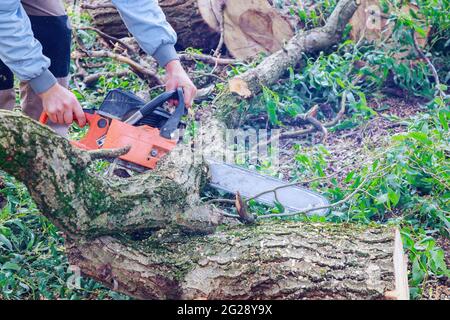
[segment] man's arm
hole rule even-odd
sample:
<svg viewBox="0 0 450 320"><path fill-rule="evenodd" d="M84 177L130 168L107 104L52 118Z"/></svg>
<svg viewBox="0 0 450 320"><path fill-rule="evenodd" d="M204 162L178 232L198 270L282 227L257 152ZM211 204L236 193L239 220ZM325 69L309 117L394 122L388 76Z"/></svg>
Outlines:
<svg viewBox="0 0 450 320"><path fill-rule="evenodd" d="M0 59L23 81L28 81L32 89L41 97L44 110L49 116L50 120L55 123L64 124L68 124L72 123L74 114L81 126L85 125L85 116L80 105L74 95L68 90L59 85L55 77L48 69L50 65L50 60L43 55L41 44L35 39L31 28L31 24L29 19L19 0L1 0L0 5Z"/></svg>
<svg viewBox="0 0 450 320"><path fill-rule="evenodd" d="M191 106L197 90L182 67L174 47L177 40L177 35L166 19L165 15L159 6L157 0L112 0L129 30L137 40L143 50L156 59L160 66L165 67L167 72L167 77L166 90L172 90L178 87L182 87L185 94L185 101L187 106Z"/></svg>
<svg viewBox="0 0 450 320"><path fill-rule="evenodd" d="M42 54L42 45L34 38L31 28L31 23L22 6L19 0L2 0L0 3L0 59L18 76L20 80L28 81L33 90L38 94L46 91L57 83L56 79L48 69L50 65L50 60Z"/></svg>
<svg viewBox="0 0 450 320"><path fill-rule="evenodd" d="M111 0L117 8L121 16L127 27L136 39L144 51L156 59L160 66L165 67L169 61L178 59L177 54L174 47L177 40L177 35L166 19L165 15L159 6L156 0Z"/></svg>

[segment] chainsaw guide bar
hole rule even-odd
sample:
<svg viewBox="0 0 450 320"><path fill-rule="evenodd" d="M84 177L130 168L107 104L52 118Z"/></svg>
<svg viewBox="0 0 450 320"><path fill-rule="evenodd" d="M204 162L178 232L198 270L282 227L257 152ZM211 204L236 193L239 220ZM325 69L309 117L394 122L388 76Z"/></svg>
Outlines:
<svg viewBox="0 0 450 320"><path fill-rule="evenodd" d="M255 200L261 203L272 206L277 202L281 204L287 212L300 212L318 207L318 209L306 213L309 215L318 215L322 216L328 213L328 209L322 208L329 205L328 200L319 194L301 187L289 185L284 181L270 177L262 175L254 171L248 170L238 166L214 161L215 160L207 160L211 176L209 185L213 188L234 194L238 192L245 198L251 198L260 194ZM271 190L276 189L277 197Z"/></svg>

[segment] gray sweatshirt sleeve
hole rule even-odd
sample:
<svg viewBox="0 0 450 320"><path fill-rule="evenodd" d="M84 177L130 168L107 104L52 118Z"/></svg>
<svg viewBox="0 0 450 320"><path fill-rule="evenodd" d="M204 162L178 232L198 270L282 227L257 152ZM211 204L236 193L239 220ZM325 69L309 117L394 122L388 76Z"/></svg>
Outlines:
<svg viewBox="0 0 450 320"><path fill-rule="evenodd" d="M137 40L144 51L154 57L160 65L164 67L168 62L178 59L174 46L177 40L177 35L166 19L165 15L158 4L157 0L111 0L117 8L128 29Z"/></svg>
<svg viewBox="0 0 450 320"><path fill-rule="evenodd" d="M46 91L56 83L56 79L48 69L50 65L50 60L42 54L42 45L34 38L29 19L24 10L19 0L0 0L0 59L17 75L20 80L28 81L33 90L37 93L41 93Z"/></svg>

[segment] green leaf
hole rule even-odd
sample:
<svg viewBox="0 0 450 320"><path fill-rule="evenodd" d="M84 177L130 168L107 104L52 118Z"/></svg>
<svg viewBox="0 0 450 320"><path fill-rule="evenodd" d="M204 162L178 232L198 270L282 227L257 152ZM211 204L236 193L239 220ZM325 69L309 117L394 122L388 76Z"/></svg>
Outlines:
<svg viewBox="0 0 450 320"><path fill-rule="evenodd" d="M274 202L276 213L283 213L285 212L285 208L280 202L276 201Z"/></svg>
<svg viewBox="0 0 450 320"><path fill-rule="evenodd" d="M448 113L441 110L438 114L440 123L443 128L445 131L449 131L448 114Z"/></svg>
<svg viewBox="0 0 450 320"><path fill-rule="evenodd" d="M447 271L447 268L445 260L444 251L441 249L437 250L431 250L430 253L431 259L436 269L434 272L445 271L443 272Z"/></svg>
<svg viewBox="0 0 450 320"><path fill-rule="evenodd" d="M428 145L432 145L433 143L428 137L425 133L421 132L410 132L409 134L408 132L408 137L412 138L424 144Z"/></svg>
<svg viewBox="0 0 450 320"><path fill-rule="evenodd" d="M0 244L3 244L5 246L11 251L13 250L11 242L2 234L0 234Z"/></svg>
<svg viewBox="0 0 450 320"><path fill-rule="evenodd" d="M336 81L341 88L345 89L346 87L345 83L339 78L336 78Z"/></svg>
<svg viewBox="0 0 450 320"><path fill-rule="evenodd" d="M419 261L417 257L416 257L413 262L412 267L412 276L411 280L413 284L413 286L420 284L423 280L425 276L425 272L421 269Z"/></svg>
<svg viewBox="0 0 450 320"><path fill-rule="evenodd" d="M354 171L350 171L347 175L344 181L345 183L349 183L352 179L355 174L355 172Z"/></svg>
<svg viewBox="0 0 450 320"><path fill-rule="evenodd" d="M279 122L276 111L277 109L277 107L274 101L272 100L271 100L267 102L266 106L269 119L272 124L278 124Z"/></svg>
<svg viewBox="0 0 450 320"><path fill-rule="evenodd" d="M427 36L426 31L422 28L421 28L415 24L414 25L414 29L421 37L425 37Z"/></svg>
<svg viewBox="0 0 450 320"><path fill-rule="evenodd" d="M394 207L397 205L400 199L400 194L393 190L389 189L388 192L388 196L389 200Z"/></svg>
<svg viewBox="0 0 450 320"><path fill-rule="evenodd" d="M4 270L8 270L19 271L21 269L19 265L15 263L10 262L6 262L5 265L4 263L1 269Z"/></svg>

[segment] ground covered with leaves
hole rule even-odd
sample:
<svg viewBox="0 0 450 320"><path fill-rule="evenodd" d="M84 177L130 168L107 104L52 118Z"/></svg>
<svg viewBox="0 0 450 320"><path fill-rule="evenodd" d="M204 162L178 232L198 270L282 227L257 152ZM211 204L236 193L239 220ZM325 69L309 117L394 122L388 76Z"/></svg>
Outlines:
<svg viewBox="0 0 450 320"><path fill-rule="evenodd" d="M280 152L280 167L267 162L252 164L242 161L242 165L316 190L328 197L332 205L326 217L298 215L282 219L397 225L401 230L405 249L409 256L409 273L411 297L415 299L450 299L450 239L450 100L448 87L450 76L449 3L443 0L419 0L419 13L390 11L390 18L395 27L392 37L396 43L395 47L361 41L345 40L331 51L305 58L301 65L287 71L284 78L244 105L229 108L241 108L241 125L256 128L281 129ZM73 286L76 270L68 264L65 254L63 235L40 214L23 185L0 172L0 299L123 299L127 298L104 288L93 280L82 278L78 288ZM162 89L154 80L134 74L129 65L110 58L77 55L73 65L73 90L85 107L97 106L109 89L121 88L136 92L146 99L151 86L151 95L157 95ZM199 88L208 88L205 96L201 97L187 121L189 132L195 132L195 118L213 105L215 96L220 95L228 79L249 69L261 60L225 65L211 64L195 57L202 51L196 49L183 51L184 62ZM335 5L335 1L320 1L310 10L294 1L277 1L276 5L283 9L300 28L311 28L322 24ZM110 44L94 31L78 29L74 48L104 49ZM426 48L415 48L413 31L422 33L425 25L432 26ZM250 210L256 215L284 213L281 205L269 208L250 202ZM303 120L311 114L323 125L320 130ZM86 74L97 74L106 70L108 74L86 84ZM91 25L88 17L77 17L81 25ZM74 127L72 133L74 139L85 132ZM98 170L103 170L107 163L98 163ZM407 52L401 59L397 55L399 51ZM148 56L134 59L142 63ZM223 206L232 213L235 208ZM157 69L156 76L162 75L162 71Z"/></svg>

